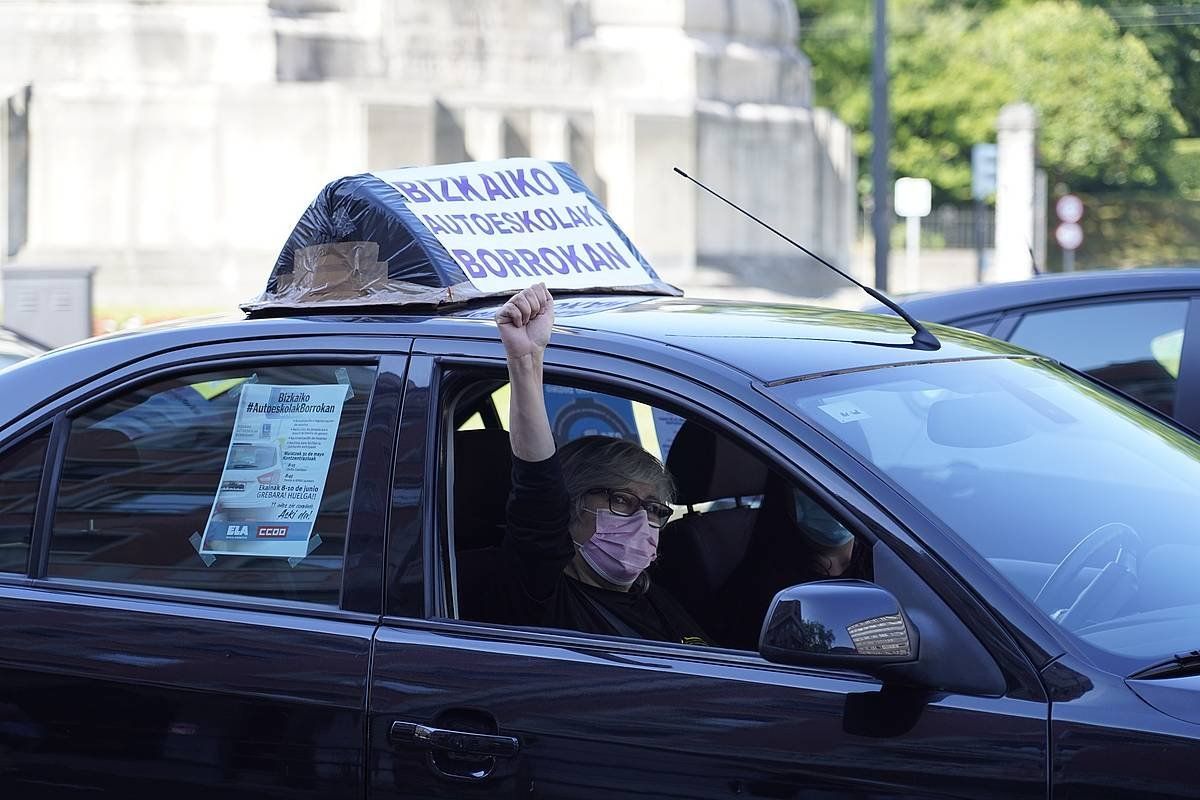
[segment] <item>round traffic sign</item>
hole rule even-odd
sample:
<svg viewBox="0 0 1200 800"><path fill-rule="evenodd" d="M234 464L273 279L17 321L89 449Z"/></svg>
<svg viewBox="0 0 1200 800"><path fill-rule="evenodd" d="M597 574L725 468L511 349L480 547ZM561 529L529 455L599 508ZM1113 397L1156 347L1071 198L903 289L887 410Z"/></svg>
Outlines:
<svg viewBox="0 0 1200 800"><path fill-rule="evenodd" d="M1074 222L1065 222L1058 225L1055 230L1055 239L1061 248L1072 251L1078 249L1083 240L1083 232L1081 226Z"/></svg>
<svg viewBox="0 0 1200 800"><path fill-rule="evenodd" d="M1057 199L1055 207L1057 216L1062 222L1069 223L1078 223L1081 219L1084 212L1084 208L1082 200L1077 196L1072 194L1068 194Z"/></svg>

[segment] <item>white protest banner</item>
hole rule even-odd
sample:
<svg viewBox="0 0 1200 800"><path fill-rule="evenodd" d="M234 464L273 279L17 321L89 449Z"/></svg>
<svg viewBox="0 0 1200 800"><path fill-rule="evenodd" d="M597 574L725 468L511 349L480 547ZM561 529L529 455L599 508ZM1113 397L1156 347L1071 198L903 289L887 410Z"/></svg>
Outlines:
<svg viewBox="0 0 1200 800"><path fill-rule="evenodd" d="M551 288L577 288L635 286L655 282L588 195L571 189L551 163L535 159L519 158L488 162L472 162L424 168L406 168L373 174L395 187L417 219L440 242L475 287L484 292L516 290L541 281Z"/></svg>
<svg viewBox="0 0 1200 800"><path fill-rule="evenodd" d="M343 384L300 386L245 384L242 389L226 462L200 546L201 555L234 554L286 558L305 557L323 494L347 388Z"/></svg>

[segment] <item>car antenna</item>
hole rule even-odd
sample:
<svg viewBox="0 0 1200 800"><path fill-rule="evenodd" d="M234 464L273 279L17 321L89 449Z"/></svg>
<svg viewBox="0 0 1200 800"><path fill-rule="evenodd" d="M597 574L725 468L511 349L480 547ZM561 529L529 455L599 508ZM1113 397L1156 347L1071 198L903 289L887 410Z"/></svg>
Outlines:
<svg viewBox="0 0 1200 800"><path fill-rule="evenodd" d="M923 350L937 350L941 348L941 343L925 326L910 315L897 303L879 291L867 286L762 220L726 198L676 166L673 171L691 181L704 190L786 241L862 289L873 298L894 312L913 328L912 347Z"/></svg>

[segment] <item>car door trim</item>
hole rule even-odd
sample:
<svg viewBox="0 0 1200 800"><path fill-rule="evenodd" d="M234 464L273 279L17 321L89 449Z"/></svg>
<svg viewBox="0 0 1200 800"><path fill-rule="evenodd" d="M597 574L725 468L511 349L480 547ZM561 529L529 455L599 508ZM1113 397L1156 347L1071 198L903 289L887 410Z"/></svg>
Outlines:
<svg viewBox="0 0 1200 800"><path fill-rule="evenodd" d="M379 358L369 404L366 411L352 486L339 608L381 616L384 606L383 575L385 570L390 509L390 496L395 460L395 450L408 362L407 355L385 354Z"/></svg>
<svg viewBox="0 0 1200 800"><path fill-rule="evenodd" d="M701 646L573 631L562 629L502 625L472 621L440 618L419 620L405 617L385 616L380 625L394 629L509 644L567 648L575 650L602 650L607 657L624 655L686 660L693 663L733 665L788 674L811 675L829 679L846 680L881 685L880 680L855 670L810 666L786 665L768 661L756 652L712 646Z"/></svg>
<svg viewBox="0 0 1200 800"><path fill-rule="evenodd" d="M1184 330L1183 349L1176 385L1175 411L1178 421L1193 432L1200 433L1200 296L1196 296L1191 299Z"/></svg>
<svg viewBox="0 0 1200 800"><path fill-rule="evenodd" d="M0 430L0 441L9 441L43 424L65 409L77 413L102 402L115 392L148 376L161 374L170 375L218 364L260 363L270 358L275 363L365 363L377 361L381 353L408 351L412 344L412 337L362 337L355 339L355 346L346 346L344 336L331 335L320 337L287 337L200 345L176 348L125 364L121 368L73 385L49 398L40 413L22 416ZM230 344L243 345L244 349L231 351Z"/></svg>
<svg viewBox="0 0 1200 800"><path fill-rule="evenodd" d="M50 539L57 502L59 482L64 462L70 421L65 413L58 413L53 420L39 490L38 502L36 508L30 549L27 561L27 574L32 581L45 577L48 559Z"/></svg>
<svg viewBox="0 0 1200 800"><path fill-rule="evenodd" d="M16 591L37 593L29 597L40 602L82 602L85 597L102 597L127 600L131 602L144 601L238 611L285 614L295 616L361 623L378 623L378 614L350 611L331 606L248 595L206 593L202 591L135 584L48 577L27 582L21 585L6 584L0 580L0 594L11 588Z"/></svg>

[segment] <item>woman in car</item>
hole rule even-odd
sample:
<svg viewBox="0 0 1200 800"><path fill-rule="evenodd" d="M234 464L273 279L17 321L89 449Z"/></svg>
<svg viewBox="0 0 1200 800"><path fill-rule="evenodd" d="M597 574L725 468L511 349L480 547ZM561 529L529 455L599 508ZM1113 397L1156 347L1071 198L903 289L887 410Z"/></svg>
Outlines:
<svg viewBox="0 0 1200 800"><path fill-rule="evenodd" d="M645 571L656 557L660 529L672 514L673 482L660 461L630 441L597 436L585 437L556 448L543 396L543 356L554 320L553 299L542 283L514 295L494 316L505 348L511 386L509 430L513 458L512 487L507 506L507 532L497 552L484 565L477 559L459 574L461 610L464 618L507 624L541 626L673 642L704 644L707 640L697 624L663 588L652 583Z"/></svg>

